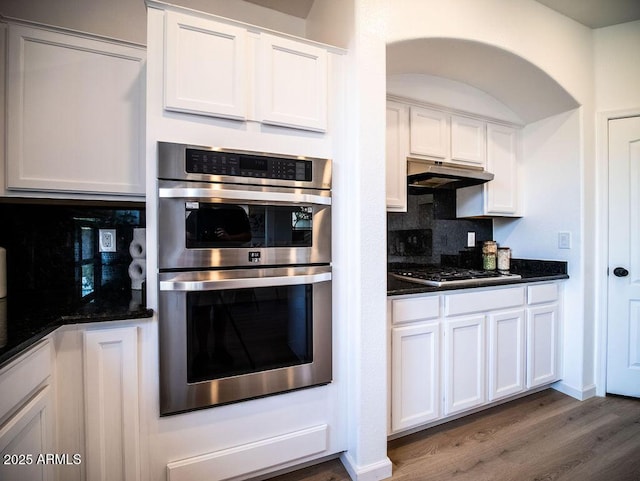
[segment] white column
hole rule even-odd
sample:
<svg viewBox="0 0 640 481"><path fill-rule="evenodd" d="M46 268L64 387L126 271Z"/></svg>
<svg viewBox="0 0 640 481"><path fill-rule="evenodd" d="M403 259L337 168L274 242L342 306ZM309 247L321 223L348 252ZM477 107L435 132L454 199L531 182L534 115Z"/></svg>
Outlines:
<svg viewBox="0 0 640 481"><path fill-rule="evenodd" d="M343 236L343 245L350 253L344 257L345 274L350 280L345 283L349 291L346 317L348 324L348 449L341 458L353 480L364 481L385 479L391 476L391 463L386 454L387 396L386 267L385 134L386 63L385 28L387 0L354 0L354 35L349 46L349 78L347 101L348 126L353 129L349 134L350 159L345 169L349 210L351 219Z"/></svg>

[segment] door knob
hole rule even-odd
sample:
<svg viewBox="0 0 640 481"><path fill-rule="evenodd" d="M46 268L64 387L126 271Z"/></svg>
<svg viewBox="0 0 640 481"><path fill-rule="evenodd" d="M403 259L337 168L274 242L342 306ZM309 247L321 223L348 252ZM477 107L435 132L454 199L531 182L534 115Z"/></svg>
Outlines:
<svg viewBox="0 0 640 481"><path fill-rule="evenodd" d="M624 277L628 276L629 272L628 270L622 267L616 267L613 271L614 275L618 277Z"/></svg>

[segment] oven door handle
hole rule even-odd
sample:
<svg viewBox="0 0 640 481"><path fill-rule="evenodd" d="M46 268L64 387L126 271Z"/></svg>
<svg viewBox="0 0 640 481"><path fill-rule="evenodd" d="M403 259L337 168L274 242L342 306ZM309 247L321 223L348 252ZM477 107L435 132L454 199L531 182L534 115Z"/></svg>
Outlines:
<svg viewBox="0 0 640 481"><path fill-rule="evenodd" d="M162 187L158 189L160 198L185 199L189 199L194 200L198 199L207 200L217 199L247 201L268 202L297 203L301 203L327 205L331 205L331 197L306 193L274 192L235 190L225 190L194 187L176 187L166 188Z"/></svg>
<svg viewBox="0 0 640 481"><path fill-rule="evenodd" d="M237 278L214 278L206 279L200 278L196 275L191 279L183 274L177 276L173 279L160 280L159 285L160 291L210 291L232 289L266 287L272 287L318 283L331 280L332 276L331 272L322 272L313 274L290 275L266 277Z"/></svg>

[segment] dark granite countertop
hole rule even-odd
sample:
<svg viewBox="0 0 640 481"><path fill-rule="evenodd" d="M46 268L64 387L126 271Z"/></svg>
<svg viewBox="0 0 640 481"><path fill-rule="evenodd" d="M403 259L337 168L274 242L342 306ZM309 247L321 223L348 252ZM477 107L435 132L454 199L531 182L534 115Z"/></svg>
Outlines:
<svg viewBox="0 0 640 481"><path fill-rule="evenodd" d="M480 283L476 284L458 285L442 287L433 287L410 282L406 282L389 275L387 277L387 296L395 296L413 294L437 292L484 287L494 287L517 284L569 279L567 272L567 263L563 261L554 261L523 259L512 259L510 272L521 276L521 279L510 279L498 284L493 284L489 285Z"/></svg>
<svg viewBox="0 0 640 481"><path fill-rule="evenodd" d="M20 311L19 315L7 318L7 344L0 349L0 367L47 335L64 325L121 320L147 318L153 316L153 311L149 309L133 296L128 295L111 295L98 299L94 299L77 306L58 306L49 304L40 299L32 301L30 309ZM11 302L10 298L2 302Z"/></svg>

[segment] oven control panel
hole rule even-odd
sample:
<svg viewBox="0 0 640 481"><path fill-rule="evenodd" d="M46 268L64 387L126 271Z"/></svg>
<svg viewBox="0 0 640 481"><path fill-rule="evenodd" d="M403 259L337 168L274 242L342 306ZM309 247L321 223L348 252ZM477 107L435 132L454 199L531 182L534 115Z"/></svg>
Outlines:
<svg viewBox="0 0 640 481"><path fill-rule="evenodd" d="M283 158L231 152L191 149L186 149L185 167L186 173L272 179L312 182L312 161L308 160Z"/></svg>

